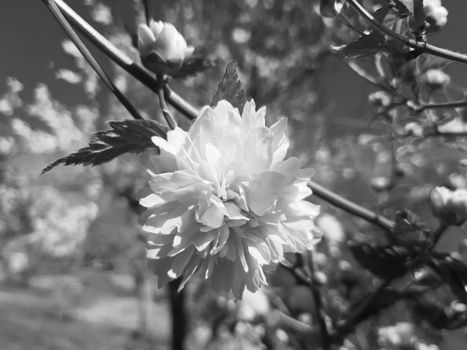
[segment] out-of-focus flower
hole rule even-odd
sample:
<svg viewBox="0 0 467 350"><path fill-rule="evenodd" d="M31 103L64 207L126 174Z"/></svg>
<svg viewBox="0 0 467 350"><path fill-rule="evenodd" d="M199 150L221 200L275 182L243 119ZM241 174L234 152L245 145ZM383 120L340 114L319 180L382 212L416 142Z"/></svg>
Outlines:
<svg viewBox="0 0 467 350"><path fill-rule="evenodd" d="M269 299L261 289L254 293L247 291L244 292L242 301L239 306L238 313L238 319L244 321L253 321L257 317L265 316L270 310L270 306Z"/></svg>
<svg viewBox="0 0 467 350"><path fill-rule="evenodd" d="M446 25L447 21L448 12L446 8L442 5L441 0L424 0L424 9L426 20L428 24L426 31L431 33L436 32L441 29Z"/></svg>
<svg viewBox="0 0 467 350"><path fill-rule="evenodd" d="M172 24L160 21L155 21L151 20L149 26L145 24L140 24L138 28L138 47L143 64L149 69L157 73L171 74L177 71L182 65L184 60L192 55L194 50L193 46L188 46L185 39Z"/></svg>
<svg viewBox="0 0 467 350"><path fill-rule="evenodd" d="M445 222L449 224L462 225L467 219L467 190L459 189L452 191L447 188L438 186L433 189L431 193L431 205L434 215Z"/></svg>
<svg viewBox="0 0 467 350"><path fill-rule="evenodd" d="M267 284L264 269L269 266L273 267L282 260L284 252L302 252L313 248L320 234L313 221L319 212L319 207L303 200L312 194L307 185L312 172L308 169L300 169L301 163L297 157L285 158L289 143L286 119L281 119L269 128L265 126L265 108L256 111L254 101L246 102L242 114L227 101L221 100L215 108L205 107L187 133L179 128L168 132L167 140L154 136L153 141L160 149L160 155L153 157L153 168L149 170L151 177L150 186L153 193L139 202L148 209L141 217L144 230L149 233L148 259L152 259L159 286L165 285L170 280L182 277L181 289L192 276L197 275L209 281L213 289L219 292L231 292L237 298L241 298L245 288L253 292Z"/></svg>
<svg viewBox="0 0 467 350"><path fill-rule="evenodd" d="M424 135L424 130L423 126L418 123L414 122L410 122L406 124L404 128L406 132L408 135L412 135L416 137L423 137Z"/></svg>
<svg viewBox="0 0 467 350"><path fill-rule="evenodd" d="M404 346L410 345L414 339L414 328L412 324L405 322L400 322L392 326L383 327L378 330L378 342L380 346L389 347L394 347L398 348Z"/></svg>
<svg viewBox="0 0 467 350"><path fill-rule="evenodd" d="M323 234L324 238L331 244L337 245L341 243L345 240L345 233L342 225L336 217L329 214L322 214L317 220L317 225Z"/></svg>
<svg viewBox="0 0 467 350"><path fill-rule="evenodd" d="M427 85L432 89L439 89L443 87L450 82L450 76L440 69L431 69L427 71L421 76L421 81Z"/></svg>

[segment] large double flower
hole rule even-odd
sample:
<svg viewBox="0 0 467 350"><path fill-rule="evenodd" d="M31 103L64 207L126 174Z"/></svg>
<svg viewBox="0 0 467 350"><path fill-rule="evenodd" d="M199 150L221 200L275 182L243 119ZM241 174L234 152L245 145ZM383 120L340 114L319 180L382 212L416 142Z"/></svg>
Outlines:
<svg viewBox="0 0 467 350"><path fill-rule="evenodd" d="M148 259L152 259L153 269L158 277L159 287L174 279L182 277L181 289L191 277L196 275L208 280L215 291L232 293L234 297L241 298L245 287L253 292L267 283L264 271L266 267L273 267L282 260L285 252L302 252L312 248L320 236L312 220L318 215L319 207L305 200L312 192L306 185L311 173L310 169L301 169L299 159L294 157L285 159L289 144L286 119L281 119L269 128L265 126L265 108L256 111L254 101L246 102L242 114L225 100L219 102L215 108L205 107L187 133L179 128L168 132L167 140L154 136L153 143L160 148L160 154L152 159L151 179L149 183L152 193L140 201L147 209L141 217L143 228L149 235Z"/></svg>

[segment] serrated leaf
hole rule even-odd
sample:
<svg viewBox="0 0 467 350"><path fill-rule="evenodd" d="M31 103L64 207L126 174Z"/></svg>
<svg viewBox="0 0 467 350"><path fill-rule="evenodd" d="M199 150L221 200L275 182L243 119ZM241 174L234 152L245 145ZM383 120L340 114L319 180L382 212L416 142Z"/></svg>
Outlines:
<svg viewBox="0 0 467 350"><path fill-rule="evenodd" d="M411 256L407 250L401 247L387 246L377 246L366 243L351 241L353 242L349 242L349 247L354 257L362 267L377 276L384 279L400 277L407 272L407 264L410 260Z"/></svg>
<svg viewBox="0 0 467 350"><path fill-rule="evenodd" d="M216 92L211 100L210 105L215 106L221 100L226 100L236 107L241 110L246 101L246 94L238 75L238 66L236 62L230 62L227 66L225 71L218 85Z"/></svg>
<svg viewBox="0 0 467 350"><path fill-rule="evenodd" d="M125 153L139 153L150 147L155 147L151 140L152 136L157 136L166 137L168 129L167 127L155 121L147 120L124 120L126 121L109 122L111 129L105 131L97 132L87 147L82 148L76 152L57 160L43 169L42 173L50 171L59 164L68 165L89 165L93 166L105 163Z"/></svg>
<svg viewBox="0 0 467 350"><path fill-rule="evenodd" d="M369 34L365 34L359 37L357 40L346 45L336 46L331 47L331 51L336 54L344 58L356 58L366 56L380 51L384 47L385 41L385 37L379 31L373 30Z"/></svg>
<svg viewBox="0 0 467 350"><path fill-rule="evenodd" d="M182 66L178 72L174 73L172 77L175 79L185 79L196 75L214 66L214 62L210 60L200 57L190 57L185 59Z"/></svg>

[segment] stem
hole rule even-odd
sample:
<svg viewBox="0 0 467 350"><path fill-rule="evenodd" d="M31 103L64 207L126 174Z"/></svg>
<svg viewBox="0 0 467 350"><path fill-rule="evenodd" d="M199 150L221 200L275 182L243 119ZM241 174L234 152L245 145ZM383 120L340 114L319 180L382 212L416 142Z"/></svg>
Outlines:
<svg viewBox="0 0 467 350"><path fill-rule="evenodd" d="M170 305L172 317L172 350L184 350L184 342L186 334L186 321L184 305L185 301L185 296L183 290L179 292L178 288L180 284L180 279L169 282L168 287L169 291Z"/></svg>
<svg viewBox="0 0 467 350"><path fill-rule="evenodd" d="M43 0L59 24L81 53L104 83L109 89L118 99L122 104L135 119L143 119L142 117L136 109L131 103L115 85L110 78L95 59L68 22L63 15L54 0Z"/></svg>
<svg viewBox="0 0 467 350"><path fill-rule="evenodd" d="M309 285L312 293L315 306L316 314L321 336L321 342L323 350L331 350L331 344L329 334L323 312L322 298L320 288L316 282L315 273L316 273L315 268L312 251L308 252L308 264L310 271L312 281Z"/></svg>
<svg viewBox="0 0 467 350"><path fill-rule="evenodd" d="M338 343L348 334L355 328L360 321L362 315L371 307L373 303L380 295L391 283L393 279L386 279L373 291L369 295L365 296L360 305L356 308L354 312L347 317L347 319L340 323L332 335L333 343Z"/></svg>
<svg viewBox="0 0 467 350"><path fill-rule="evenodd" d="M430 54L462 63L467 63L467 55L462 54L446 49L437 47L428 43L418 41L414 39L410 39L403 36L393 31L386 27L375 19L357 0L347 0L350 6L356 10L366 20L370 23L372 27L389 36L420 52Z"/></svg>
<svg viewBox="0 0 467 350"><path fill-rule="evenodd" d="M138 80L154 92L157 93L158 83L152 73L136 63L130 58L122 52L83 19L75 12L62 0L42 0L45 1L54 2L60 9L65 16L75 28L88 38L94 45L104 53L113 61ZM196 118L198 114L198 109L193 106L178 95L167 86L165 89L165 96L168 102L178 111L187 117L192 120Z"/></svg>
<svg viewBox="0 0 467 350"><path fill-rule="evenodd" d="M322 199L335 206L340 208L373 224L387 231L391 231L395 224L393 221L387 218L361 206L349 200L348 200L337 194L312 181L308 181L308 185L312 190L314 194Z"/></svg>
<svg viewBox="0 0 467 350"><path fill-rule="evenodd" d="M460 101L456 101L441 103L423 104L418 106L413 110L417 113L420 113L428 109L447 109L456 108L467 107L467 102L466 100L462 100Z"/></svg>
<svg viewBox="0 0 467 350"><path fill-rule="evenodd" d="M144 7L145 13L146 25L147 23L148 27L152 19L151 12L152 14L150 0L143 0Z"/></svg>
<svg viewBox="0 0 467 350"><path fill-rule="evenodd" d="M157 79L159 83L158 90L157 94L159 98L160 108L161 106L162 113L168 125L172 130L176 128L177 127L177 123L176 121L170 112L166 103L164 92L164 78L162 75L157 77Z"/></svg>
<svg viewBox="0 0 467 350"><path fill-rule="evenodd" d="M437 244L442 236L444 232L449 226L449 225L442 221L441 222L437 228L432 232L432 248L434 248Z"/></svg>

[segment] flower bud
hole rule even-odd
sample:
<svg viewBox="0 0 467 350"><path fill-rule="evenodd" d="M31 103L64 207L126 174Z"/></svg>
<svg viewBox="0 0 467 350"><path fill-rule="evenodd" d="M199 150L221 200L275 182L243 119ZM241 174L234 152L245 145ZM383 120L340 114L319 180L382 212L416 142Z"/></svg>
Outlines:
<svg viewBox="0 0 467 350"><path fill-rule="evenodd" d="M168 74L172 74L178 70L182 65L184 60L192 54L195 48L188 46L184 38L171 23L167 23L160 21L155 21L151 20L149 26L145 24L140 24L138 28L138 47L143 64L149 69L155 73Z"/></svg>
<svg viewBox="0 0 467 350"><path fill-rule="evenodd" d="M450 82L450 76L440 69L430 69L423 74L421 78L421 81L427 85L432 89L439 89L443 87Z"/></svg>
<svg viewBox="0 0 467 350"><path fill-rule="evenodd" d="M368 98L369 99L369 103L375 107L388 107L391 102L391 97L387 92L383 91L377 91L372 93L371 93Z"/></svg>
<svg viewBox="0 0 467 350"><path fill-rule="evenodd" d="M460 189L452 191L444 187L435 187L431 193L431 203L433 214L441 220L449 224L462 225L467 219L467 190Z"/></svg>
<svg viewBox="0 0 467 350"><path fill-rule="evenodd" d="M427 24L426 31L430 33L436 32L443 28L446 25L447 21L448 12L446 8L442 5L440 0L425 0L424 4L424 8L425 16Z"/></svg>

